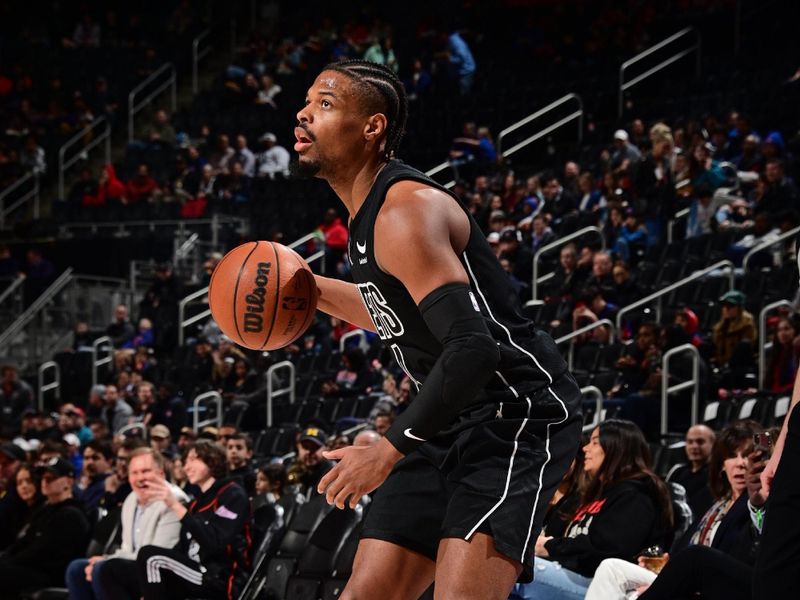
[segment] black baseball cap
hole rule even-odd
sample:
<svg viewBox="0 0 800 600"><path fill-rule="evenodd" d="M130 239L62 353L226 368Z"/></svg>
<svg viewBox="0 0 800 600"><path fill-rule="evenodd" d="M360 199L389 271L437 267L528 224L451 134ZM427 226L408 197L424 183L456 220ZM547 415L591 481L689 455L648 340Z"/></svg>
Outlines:
<svg viewBox="0 0 800 600"><path fill-rule="evenodd" d="M7 443L0 446L0 453L1 453L9 458L13 461L26 461L26 454L25 450L16 444L12 443Z"/></svg>
<svg viewBox="0 0 800 600"><path fill-rule="evenodd" d="M41 472L49 472L61 477L68 477L75 478L75 471L71 462L60 457L53 457L44 464L40 466Z"/></svg>
<svg viewBox="0 0 800 600"><path fill-rule="evenodd" d="M325 445L328 440L327 434L321 429L317 427L308 427L302 431L299 442L308 441L316 443L320 447Z"/></svg>

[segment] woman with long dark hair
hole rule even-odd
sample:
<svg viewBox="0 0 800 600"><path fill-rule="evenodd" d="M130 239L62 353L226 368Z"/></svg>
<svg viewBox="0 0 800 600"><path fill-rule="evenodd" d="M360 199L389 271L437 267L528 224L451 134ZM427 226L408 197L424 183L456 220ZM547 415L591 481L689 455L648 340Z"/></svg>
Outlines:
<svg viewBox="0 0 800 600"><path fill-rule="evenodd" d="M22 463L17 469L13 479L15 485L7 491L7 496L4 500L8 509L2 512L2 520L0 520L0 551L8 547L25 528L36 509L43 504L44 498L41 493L39 475L29 463Z"/></svg>
<svg viewBox="0 0 800 600"><path fill-rule="evenodd" d="M798 367L798 354L794 342L797 335L797 330L792 320L786 317L781 317L778 322L768 362L766 376L765 389L777 393L791 393Z"/></svg>
<svg viewBox="0 0 800 600"><path fill-rule="evenodd" d="M540 536L536 543L535 580L529 584L518 584L511 598L561 600L583 600L596 568L605 558L624 558L629 560L646 547L663 542L672 525L672 505L666 485L652 470L649 448L642 432L636 424L625 420L611 419L601 423L593 430L589 441L584 447L584 470L590 479L580 498L579 506L570 520L562 538Z"/></svg>

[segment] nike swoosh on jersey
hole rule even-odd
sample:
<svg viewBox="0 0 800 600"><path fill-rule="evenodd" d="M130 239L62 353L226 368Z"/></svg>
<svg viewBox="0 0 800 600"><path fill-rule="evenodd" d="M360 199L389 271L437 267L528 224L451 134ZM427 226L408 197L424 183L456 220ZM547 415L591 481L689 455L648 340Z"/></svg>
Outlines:
<svg viewBox="0 0 800 600"><path fill-rule="evenodd" d="M404 430L404 435L409 438L412 439L423 442L427 441L411 433L411 428L408 428Z"/></svg>
<svg viewBox="0 0 800 600"><path fill-rule="evenodd" d="M367 246L365 241L363 244L356 241L356 247L359 253L364 254L365 254L367 250Z"/></svg>

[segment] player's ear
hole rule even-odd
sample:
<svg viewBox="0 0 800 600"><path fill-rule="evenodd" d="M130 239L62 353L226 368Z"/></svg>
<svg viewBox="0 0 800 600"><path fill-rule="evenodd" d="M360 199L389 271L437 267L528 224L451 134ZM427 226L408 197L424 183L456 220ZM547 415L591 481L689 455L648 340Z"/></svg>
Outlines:
<svg viewBox="0 0 800 600"><path fill-rule="evenodd" d="M364 136L367 141L373 142L381 138L385 132L387 127L387 120L385 115L381 113L377 113L372 115L368 118L364 127Z"/></svg>

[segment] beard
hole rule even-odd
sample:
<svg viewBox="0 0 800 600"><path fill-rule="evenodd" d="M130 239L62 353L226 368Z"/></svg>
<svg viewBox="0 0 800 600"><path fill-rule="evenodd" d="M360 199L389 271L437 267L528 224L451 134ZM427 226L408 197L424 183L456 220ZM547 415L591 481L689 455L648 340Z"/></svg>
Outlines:
<svg viewBox="0 0 800 600"><path fill-rule="evenodd" d="M321 169L322 164L318 161L310 160L301 161L299 157L291 161L289 169L291 179L309 179L317 176Z"/></svg>

